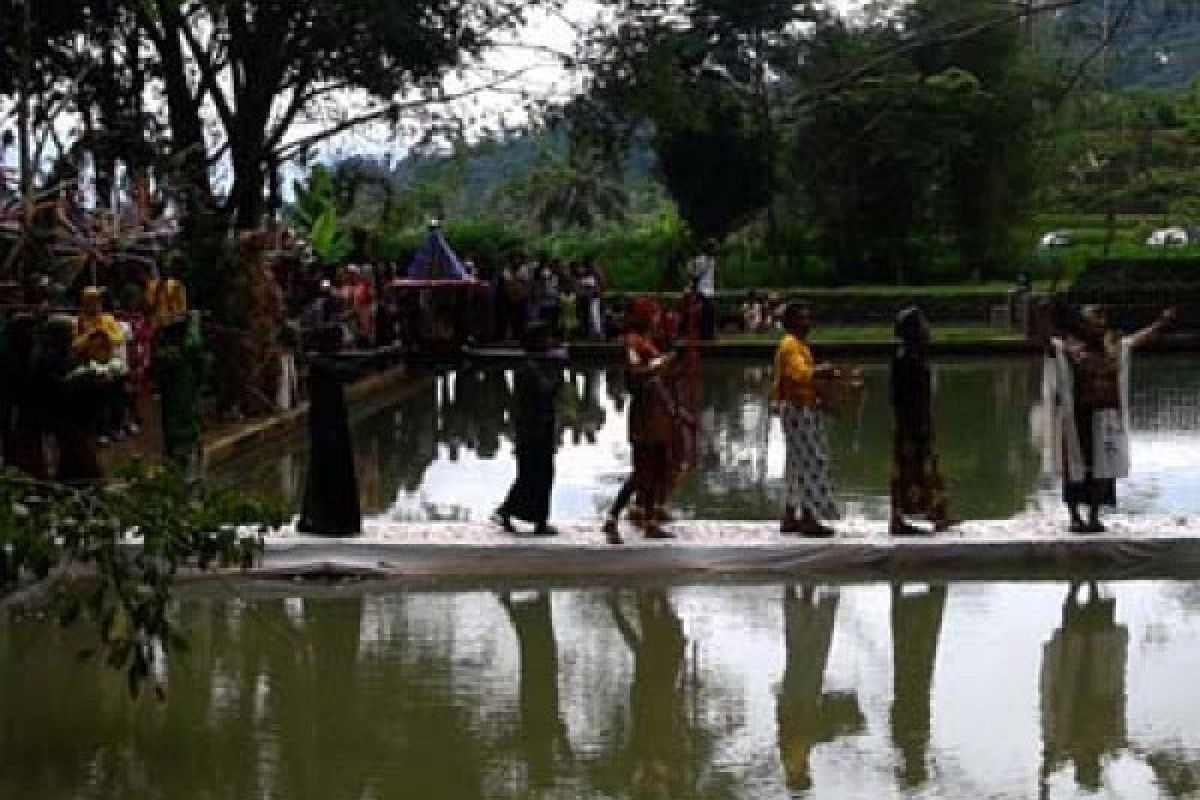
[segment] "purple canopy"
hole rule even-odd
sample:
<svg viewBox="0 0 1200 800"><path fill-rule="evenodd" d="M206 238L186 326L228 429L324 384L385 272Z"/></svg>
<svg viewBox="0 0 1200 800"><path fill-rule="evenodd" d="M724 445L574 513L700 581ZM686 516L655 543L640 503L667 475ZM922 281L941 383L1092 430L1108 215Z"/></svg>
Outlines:
<svg viewBox="0 0 1200 800"><path fill-rule="evenodd" d="M431 279L464 280L467 276L464 267L446 240L440 228L431 226L425 241L415 254L407 270L406 276L411 279Z"/></svg>

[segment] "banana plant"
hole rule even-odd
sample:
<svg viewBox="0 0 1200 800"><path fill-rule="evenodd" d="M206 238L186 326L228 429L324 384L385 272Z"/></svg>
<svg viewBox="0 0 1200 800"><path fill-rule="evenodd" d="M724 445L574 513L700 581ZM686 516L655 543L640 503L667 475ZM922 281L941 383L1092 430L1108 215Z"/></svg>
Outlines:
<svg viewBox="0 0 1200 800"><path fill-rule="evenodd" d="M328 266L338 264L350 255L352 248L350 239L339 218L333 180L328 170L322 165L312 167L307 183L294 182L295 200L286 210L289 221L311 248L313 255L320 264Z"/></svg>

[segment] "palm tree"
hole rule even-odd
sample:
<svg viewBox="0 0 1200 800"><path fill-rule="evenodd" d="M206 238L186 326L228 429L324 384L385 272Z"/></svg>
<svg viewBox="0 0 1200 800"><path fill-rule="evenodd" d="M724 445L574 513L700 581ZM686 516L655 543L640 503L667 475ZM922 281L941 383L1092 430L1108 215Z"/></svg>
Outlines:
<svg viewBox="0 0 1200 800"><path fill-rule="evenodd" d="M629 202L628 190L618 175L614 176L612 168L590 153L572 152L567 158L548 154L543 159L543 163L518 185L509 189L516 195L516 205L531 216L541 231L546 232L557 229L590 229L603 222L621 222L626 218Z"/></svg>

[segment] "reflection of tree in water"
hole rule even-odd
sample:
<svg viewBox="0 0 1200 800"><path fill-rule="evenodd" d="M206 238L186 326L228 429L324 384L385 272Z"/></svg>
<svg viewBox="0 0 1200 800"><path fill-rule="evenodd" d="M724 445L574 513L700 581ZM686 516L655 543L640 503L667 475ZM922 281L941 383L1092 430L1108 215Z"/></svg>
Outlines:
<svg viewBox="0 0 1200 800"><path fill-rule="evenodd" d="M5 714L0 716L0 795L35 798L80 797L212 798L278 797L359 800L365 797L478 798L485 795L485 770L495 762L497 736L483 712L487 704L484 686L456 680L451 636L418 636L402 605L392 609L390 639L364 647L364 600L340 598L266 601L191 601L181 612L189 634L190 652L173 657L167 669L169 699L160 704L148 697L132 708L121 676L94 664L78 665L70 656L76 648L51 626L39 626L55 638L25 667L17 657L0 660L0 677L5 678ZM4 719L23 720L23 731L9 729ZM9 701L28 696L28 710Z"/></svg>
<svg viewBox="0 0 1200 800"><path fill-rule="evenodd" d="M1085 789L1096 790L1102 786L1102 761L1126 747L1126 702L1125 681L1129 634L1127 628L1115 622L1115 599L1101 597L1095 583L1072 582L1062 607L1062 625L1044 646L1040 685L1043 746L1042 796L1046 796L1049 776L1063 763L1073 762L1076 783Z"/></svg>
<svg viewBox="0 0 1200 800"><path fill-rule="evenodd" d="M514 601L509 594L501 594L500 601L508 614L517 638L520 662L519 699L521 738L530 787L544 788L554 784L557 754L569 758L571 754L570 744L561 712L558 684L558 656L552 616L551 595L547 592L538 592L535 599L528 601Z"/></svg>
<svg viewBox="0 0 1200 800"><path fill-rule="evenodd" d="M1156 785L1170 798L1192 798L1200 794L1200 765L1193 754L1190 758L1185 752L1160 750L1149 753L1145 760L1154 773Z"/></svg>
<svg viewBox="0 0 1200 800"><path fill-rule="evenodd" d="M457 461L461 448L485 460L496 457L500 449L501 434L508 431L507 416L512 398L504 371L465 367L459 371L443 376L444 386L438 411L441 422L438 428L438 443L447 447L452 461Z"/></svg>
<svg viewBox="0 0 1200 800"><path fill-rule="evenodd" d="M894 699L890 717L891 738L901 755L898 776L903 787L914 788L923 784L928 778L927 750L929 746L931 723L931 689L946 598L946 587L933 586L922 592L906 594L900 583L891 586L891 609L893 684Z"/></svg>
<svg viewBox="0 0 1200 800"><path fill-rule="evenodd" d="M1040 468L1028 434L1028 410L1038 393L1036 366L1024 361L992 360L985 365L935 365L935 417L941 461L957 508L971 517L1006 517L1023 509ZM778 513L779 482L767 480L767 452L771 423L768 413L769 368L765 365L715 361L703 367L699 468L686 476L672 499L689 514L718 518L760 518ZM876 499L886 509L893 427L886 364L864 366L865 387L861 405L832 419L830 438L836 480L843 491Z"/></svg>
<svg viewBox="0 0 1200 800"><path fill-rule="evenodd" d="M315 797L352 800L365 796L482 797L481 748L477 723L470 717L476 707L457 685L453 691L430 677L445 675L453 659L442 645L410 636L398 637L409 650L401 657L388 648L364 652L361 637L365 606L361 597L252 603L230 642L216 641L198 664L190 659L178 667L211 677L207 705L219 698L227 681L237 686L237 697L224 700L226 715L202 742L217 743L222 753L191 778L198 785L211 785L210 774L228 774L238 788L227 796ZM196 695L181 688L171 695L170 709ZM212 726L211 711L195 715L195 724ZM181 732L195 728L175 728L169 740L178 741ZM223 604L212 604L215 612L227 609Z"/></svg>
<svg viewBox="0 0 1200 800"><path fill-rule="evenodd" d="M437 406L437 385L433 380L422 382L404 402L397 419L398 438L404 454L399 475L399 488L408 492L415 492L422 486L426 472L437 456L436 422Z"/></svg>
<svg viewBox="0 0 1200 800"><path fill-rule="evenodd" d="M770 420L768 398L770 374L768 367L758 364L714 361L702 364L696 468L685 475L671 501L690 515L724 519L756 518L775 513L773 495L766 481L767 450Z"/></svg>
<svg viewBox="0 0 1200 800"><path fill-rule="evenodd" d="M600 401L599 386L602 381L603 372L597 368L570 370L561 398L559 421L562 432L568 434L567 439L571 445L578 446L585 444L591 446L596 444L598 434L606 420L606 413Z"/></svg>
<svg viewBox="0 0 1200 800"><path fill-rule="evenodd" d="M611 365L604 370L606 395L614 409L619 413L624 413L627 399L627 389L625 382L623 370L619 367Z"/></svg>
<svg viewBox="0 0 1200 800"><path fill-rule="evenodd" d="M469 445L470 415L471 407L477 396L471 392L471 381L462 379L461 373L441 373L437 378L436 443L446 447L449 460L456 463L459 459L459 453L462 448Z"/></svg>
<svg viewBox="0 0 1200 800"><path fill-rule="evenodd" d="M470 410L474 433L472 445L478 456L485 459L495 458L500 450L502 434L506 431L506 421L509 408L512 401L509 385L503 372L496 370L480 370L474 372L474 381L470 387L473 400Z"/></svg>
<svg viewBox="0 0 1200 800"><path fill-rule="evenodd" d="M985 363L934 363L934 421L941 468L957 511L971 518L1005 518L1023 510L1040 473L1039 454L1032 445L1029 430L1029 410L1040 397L1040 364L1035 360L990 360ZM831 431L834 465L839 484L844 488L886 498L890 478L893 423L889 399L889 377L887 365L871 365L865 368L863 406L858 412L837 417Z"/></svg>
<svg viewBox="0 0 1200 800"><path fill-rule="evenodd" d="M956 508L967 517L1005 517L1023 509L1039 475L1038 453L1030 444L1028 411L1039 393L1037 360L993 360L986 362L935 364L935 414L941 463ZM510 387L504 369L467 367L419 383L391 409L354 424L356 450L371 457L359 460L364 493L379 494L381 501L400 492L399 513L421 516L469 515L467 509L413 506L419 499L429 467L438 458L458 459L465 451L483 460L508 457L504 446L512 437L509 423ZM768 438L773 430L767 403L770 369L765 363L710 361L702 365L697 467L684 476L672 500L681 515L723 519L758 519L778 514L780 481L767 479ZM869 498L869 513L886 513L892 434L887 367L876 363L865 368L866 387L862 406L835 419L830 429L834 466L840 490L851 499ZM603 425L623 427L627 396L620 368L610 366L571 368L560 407L560 430L563 443L586 446L595 442ZM256 480L254 485L272 487L292 483L275 472ZM226 472L244 484L247 472L240 466ZM365 498L364 508L376 510L372 497ZM783 446L776 426L774 447ZM374 449L366 441L377 439Z"/></svg>
<svg viewBox="0 0 1200 800"><path fill-rule="evenodd" d="M646 589L636 592L637 626L631 623L616 594L608 597L611 616L634 658L629 710L631 725L627 745L597 766L595 776L599 789L607 795L627 790L632 798L664 799L739 797L739 792L731 776L713 767L714 734L701 726L698 714L687 714L686 639L681 622L664 589Z"/></svg>
<svg viewBox="0 0 1200 800"><path fill-rule="evenodd" d="M780 752L788 788L796 792L811 789L810 755L813 747L863 730L865 722L856 694L847 691L824 693L822 689L840 597L835 591L820 594L814 587L802 587L799 592L790 586L785 589L784 603L786 663L778 700L777 713Z"/></svg>

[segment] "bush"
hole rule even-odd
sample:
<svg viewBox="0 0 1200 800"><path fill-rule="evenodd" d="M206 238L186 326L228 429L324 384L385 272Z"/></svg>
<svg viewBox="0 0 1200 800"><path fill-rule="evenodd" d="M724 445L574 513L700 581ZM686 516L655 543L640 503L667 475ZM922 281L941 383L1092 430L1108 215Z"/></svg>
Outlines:
<svg viewBox="0 0 1200 800"><path fill-rule="evenodd" d="M566 263L593 259L604 268L611 288L618 291L668 291L681 289L685 285L687 262L696 254L696 246L678 221L666 216L642 227L602 229L588 232L568 231L533 236L508 222L488 218L456 220L444 225L446 236L458 256L489 264L503 263L520 251L542 259L554 258ZM784 224L777 235L778 254L771 255L761 231L754 227L728 239L718 250L719 284L724 289L811 287L888 283L900 277L834 269L829 261L818 254L807 227ZM902 275L905 284L914 286L965 283L970 279L958 260L957 253L944 242L931 237L918 242L911 267ZM427 234L424 228L377 233L373 249L379 258L406 265Z"/></svg>

